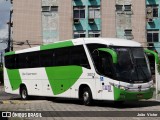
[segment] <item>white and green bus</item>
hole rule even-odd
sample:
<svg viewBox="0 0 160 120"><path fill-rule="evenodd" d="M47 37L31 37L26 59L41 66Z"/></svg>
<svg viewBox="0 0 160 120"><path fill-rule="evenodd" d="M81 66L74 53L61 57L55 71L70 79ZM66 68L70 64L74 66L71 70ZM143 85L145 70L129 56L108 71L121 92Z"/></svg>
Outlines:
<svg viewBox="0 0 160 120"><path fill-rule="evenodd" d="M5 54L4 77L5 88L5 92L13 94L20 94L22 99L28 99L29 96L37 96L56 97L77 98L83 100L85 105L90 105L93 100L125 101L132 100L148 99L152 98L153 94L153 81L151 78L151 73L149 64L145 52L156 55L156 60L158 61L157 55L152 51L143 49L140 43L134 41L112 38L80 38L78 39L68 40L54 43L17 51L15 52L9 52Z"/></svg>

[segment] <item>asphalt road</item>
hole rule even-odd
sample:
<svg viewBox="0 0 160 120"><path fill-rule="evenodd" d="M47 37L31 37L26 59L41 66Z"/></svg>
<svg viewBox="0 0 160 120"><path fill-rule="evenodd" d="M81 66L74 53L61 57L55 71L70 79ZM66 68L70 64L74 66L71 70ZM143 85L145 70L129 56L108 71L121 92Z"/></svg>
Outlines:
<svg viewBox="0 0 160 120"><path fill-rule="evenodd" d="M42 115L43 113L42 118L34 118L32 117L28 118L22 117L24 118L17 118L19 117L14 118L15 116L11 118L7 118L10 120L24 120L22 119L28 120L37 119L37 120L41 119L50 120L64 120L68 119L79 120L88 120L90 119L95 120L104 119L104 120L108 119L113 120L118 120L122 119L127 120L140 120L138 119L147 120L156 120L160 119L160 118L156 117L148 117L147 115L144 111L148 112L147 113L151 113L151 112L156 114L157 111L160 111L160 102L158 102L152 99L150 100L127 102L126 103L121 105L117 105L112 102L106 101L95 101L94 105L90 106L83 106L79 100L72 99L56 98L56 99L41 97L32 97L30 100L22 101L18 95L13 95L5 93L2 86L0 86L0 111L25 111L30 112L28 111L35 112L40 112ZM137 115L138 113L142 113L140 118ZM59 111L56 115L52 115L57 111ZM135 116L133 116L133 114L136 110ZM124 117L117 117L115 116L120 116L122 115ZM128 114L132 114L131 118ZM159 117L160 116L160 112L158 112ZM109 117L106 117L108 113ZM42 112L42 111L46 111L47 112ZM63 112L67 112L68 113L63 113ZM142 115L145 114L145 117ZM2 120L2 118L0 118L0 120Z"/></svg>

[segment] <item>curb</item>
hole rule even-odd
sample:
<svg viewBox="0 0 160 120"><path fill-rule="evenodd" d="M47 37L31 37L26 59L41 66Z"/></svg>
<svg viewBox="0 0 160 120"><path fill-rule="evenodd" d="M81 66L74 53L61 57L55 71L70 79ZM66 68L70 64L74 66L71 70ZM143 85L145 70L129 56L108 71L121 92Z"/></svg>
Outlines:
<svg viewBox="0 0 160 120"><path fill-rule="evenodd" d="M0 100L0 104L24 104L31 103L29 101L25 101L17 100L2 100L1 102Z"/></svg>

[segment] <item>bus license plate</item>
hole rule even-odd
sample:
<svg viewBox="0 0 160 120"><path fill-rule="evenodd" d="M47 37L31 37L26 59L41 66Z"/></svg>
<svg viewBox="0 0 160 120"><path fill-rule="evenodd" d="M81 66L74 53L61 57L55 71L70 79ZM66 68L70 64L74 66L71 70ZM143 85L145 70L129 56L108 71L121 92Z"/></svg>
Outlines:
<svg viewBox="0 0 160 120"><path fill-rule="evenodd" d="M137 98L143 98L143 94L137 94Z"/></svg>

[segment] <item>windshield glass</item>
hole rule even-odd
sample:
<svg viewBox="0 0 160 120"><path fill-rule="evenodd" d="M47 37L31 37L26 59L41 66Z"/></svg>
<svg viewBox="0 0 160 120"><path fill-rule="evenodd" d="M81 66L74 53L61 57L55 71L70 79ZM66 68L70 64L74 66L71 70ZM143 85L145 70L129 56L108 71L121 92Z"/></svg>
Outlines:
<svg viewBox="0 0 160 120"><path fill-rule="evenodd" d="M118 63L115 65L116 69L117 78L118 80L127 82L127 81L131 83L141 83L150 81L151 77L151 75L149 67L148 67L146 58L144 53L143 48L116 48L116 47L113 49L117 52L118 58Z"/></svg>
<svg viewBox="0 0 160 120"><path fill-rule="evenodd" d="M98 74L103 75L116 80L131 83L142 83L147 82L151 80L151 74L149 66L147 62L147 58L144 53L144 51L142 47L120 47L112 46L108 48L106 45L98 44L88 44L87 46L93 61L93 63ZM113 59L111 54L107 52L99 50L99 48L106 48L114 50L117 54L118 63L114 64L113 63Z"/></svg>

